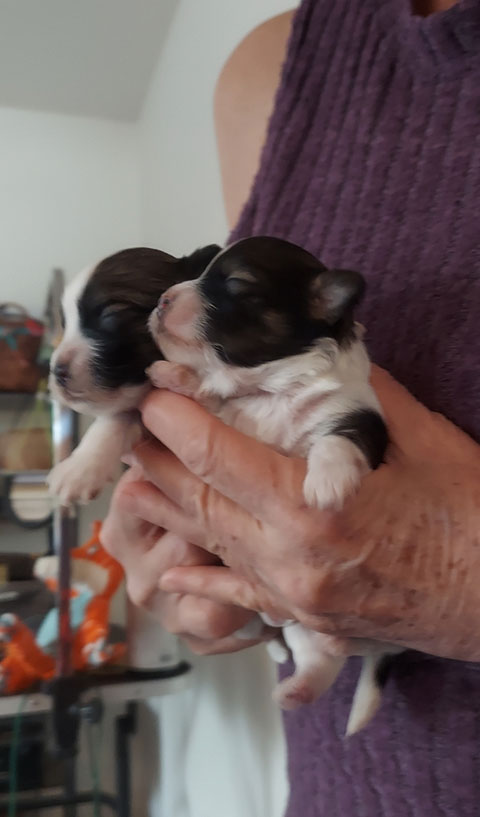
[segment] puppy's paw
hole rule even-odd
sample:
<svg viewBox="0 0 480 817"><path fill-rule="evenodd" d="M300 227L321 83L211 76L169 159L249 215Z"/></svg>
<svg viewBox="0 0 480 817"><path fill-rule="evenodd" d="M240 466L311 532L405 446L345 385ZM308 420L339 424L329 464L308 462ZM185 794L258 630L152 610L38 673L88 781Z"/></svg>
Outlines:
<svg viewBox="0 0 480 817"><path fill-rule="evenodd" d="M273 699L282 709L287 711L296 709L306 704L312 703L317 697L314 686L310 682L309 678L294 675L285 679L279 684L275 688L272 694Z"/></svg>
<svg viewBox="0 0 480 817"><path fill-rule="evenodd" d="M199 385L198 377L193 370L186 366L159 359L146 369L146 373L152 384L156 388L169 390L189 397L193 396Z"/></svg>
<svg viewBox="0 0 480 817"><path fill-rule="evenodd" d="M278 638L274 638L266 643L266 648L268 653L273 661L278 664L282 664L286 662L290 657L290 653L283 641Z"/></svg>
<svg viewBox="0 0 480 817"><path fill-rule="evenodd" d="M103 458L100 451L96 457L87 457L74 453L54 467L50 473L47 480L50 492L54 496L58 497L61 504L67 506L75 503L86 504L100 494L106 485L116 479L118 471L118 461L109 462L107 458Z"/></svg>
<svg viewBox="0 0 480 817"><path fill-rule="evenodd" d="M313 447L309 454L307 475L304 482L303 489L305 500L309 506L325 509L337 510L342 507L347 497L356 491L361 479L370 469L362 452L348 440L342 437L333 435L321 438Z"/></svg>

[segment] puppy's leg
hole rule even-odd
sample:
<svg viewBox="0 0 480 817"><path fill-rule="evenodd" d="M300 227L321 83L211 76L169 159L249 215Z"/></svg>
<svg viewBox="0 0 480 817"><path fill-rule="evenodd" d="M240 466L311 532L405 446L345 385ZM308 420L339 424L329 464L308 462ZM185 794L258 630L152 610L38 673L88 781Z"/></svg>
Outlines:
<svg viewBox="0 0 480 817"><path fill-rule="evenodd" d="M159 389L163 388L188 397L194 398L200 386L200 380L195 371L186 366L164 360L160 360L155 362L146 369L146 373L154 387Z"/></svg>
<svg viewBox="0 0 480 817"><path fill-rule="evenodd" d="M283 709L290 710L313 701L329 689L336 679L346 661L346 656L344 648L345 640L307 630L301 624L295 623L283 629L283 636L291 651L295 664L295 671L293 675L285 679L275 688L273 696Z"/></svg>
<svg viewBox="0 0 480 817"><path fill-rule="evenodd" d="M267 642L266 647L268 653L273 661L278 664L283 664L288 660L290 656L289 651L282 639L278 638L274 638Z"/></svg>
<svg viewBox="0 0 480 817"><path fill-rule="evenodd" d="M344 437L333 435L326 435L318 439L311 448L308 457L308 468L303 488L306 501L309 505L323 509L329 508L336 509L341 508L347 496L356 491L362 477L371 469L362 451L352 442Z"/></svg>
<svg viewBox="0 0 480 817"><path fill-rule="evenodd" d="M117 415L98 417L88 429L78 446L71 455L53 468L48 477L50 492L59 498L62 504L66 505L76 502L85 504L98 495L107 483L114 481L118 473L119 465L122 455L128 452L141 434L140 425L131 412Z"/></svg>

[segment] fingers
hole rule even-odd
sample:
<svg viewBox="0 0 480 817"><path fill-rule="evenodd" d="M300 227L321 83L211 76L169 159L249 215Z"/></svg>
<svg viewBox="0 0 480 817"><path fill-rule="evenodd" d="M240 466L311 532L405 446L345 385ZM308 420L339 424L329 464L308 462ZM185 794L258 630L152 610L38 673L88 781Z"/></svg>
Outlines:
<svg viewBox="0 0 480 817"><path fill-rule="evenodd" d="M237 505L208 486L203 485L197 478L189 474L181 463L168 453L164 461L164 452L153 452L148 448L140 456L145 458L148 479L157 480L169 495L164 493L150 482L128 482L123 486L121 494L121 505L126 512L143 520L147 524L170 531L187 541L203 548L229 564L235 553L235 545L240 541L248 544L248 548L255 547L261 527L257 521ZM173 471L161 465L174 459ZM179 469L185 471L185 488L182 474L176 482ZM170 495L181 501L181 505L175 504Z"/></svg>
<svg viewBox="0 0 480 817"><path fill-rule="evenodd" d="M163 618L163 623L166 629L181 637L188 637L192 636L205 640L216 640L229 637L237 630L245 625L252 616L251 612L232 605L223 605L205 598L198 598L192 595L168 594L168 609Z"/></svg>
<svg viewBox="0 0 480 817"><path fill-rule="evenodd" d="M260 611L272 606L267 601L266 595L257 585L253 586L249 581L239 576L229 569L215 566L184 567L180 566L169 569L163 575L158 586L166 592L191 594L199 597L203 597L222 604L231 604L251 610Z"/></svg>
<svg viewBox="0 0 480 817"><path fill-rule="evenodd" d="M207 598L200 598L193 595L161 592L159 585L163 572L174 564L193 565L218 564L218 559L187 541L174 532L164 532L163 526L157 524L158 507L162 506L161 517L168 519L170 514L179 513L175 506L150 484L138 481L143 474L140 468L134 467L122 477L116 490L110 510L102 529L102 541L108 549L122 564L126 571L128 592L134 603L143 607L158 618L167 630L183 638L196 654L208 654L235 651L257 643L256 639L249 641L237 639L232 633L245 625L252 615L250 611L231 604L223 605ZM129 513L126 498L132 490L139 491L151 514L153 521ZM186 523L183 516L180 525L184 531Z"/></svg>
<svg viewBox="0 0 480 817"><path fill-rule="evenodd" d="M152 483L166 496L174 503L192 515L202 500L206 485L195 475L189 471L177 457L156 441L148 440L137 446L133 454L137 467L141 467L143 476Z"/></svg>
<svg viewBox="0 0 480 817"><path fill-rule="evenodd" d="M264 445L227 426L219 420L213 417L197 404L181 396L165 391L157 391L151 393L144 402L142 416L146 426L184 465L186 469L258 518L273 522L283 515L284 507L302 498L302 487L305 474L305 465L302 461L286 458Z"/></svg>
<svg viewBox="0 0 480 817"><path fill-rule="evenodd" d="M145 552L151 549L155 544L162 532L154 528L146 521L127 512L122 506L121 498L126 487L141 477L141 469L137 467L131 469L122 476L115 490L108 514L102 525L100 536L100 540L105 549L127 569L130 565L134 566Z"/></svg>
<svg viewBox="0 0 480 817"><path fill-rule="evenodd" d="M168 530L185 540L203 548L207 536L206 531L202 527L197 518L191 517L162 493L151 482L129 482L122 491L122 507L128 514L141 519L158 528Z"/></svg>
<svg viewBox="0 0 480 817"><path fill-rule="evenodd" d="M184 636L183 639L193 653L204 656L237 652L260 643L262 639L252 640L241 639L232 636L216 640L206 639L204 640L189 636Z"/></svg>
<svg viewBox="0 0 480 817"><path fill-rule="evenodd" d="M180 637L188 646L193 653L200 655L208 655L235 652L254 645L265 639L271 638L272 628L265 628L265 634L255 639L242 639L232 635L252 618L252 612L233 606L219 604L204 598L200 598L189 595L179 596L172 594L164 595L169 609L162 615L162 622L166 629Z"/></svg>

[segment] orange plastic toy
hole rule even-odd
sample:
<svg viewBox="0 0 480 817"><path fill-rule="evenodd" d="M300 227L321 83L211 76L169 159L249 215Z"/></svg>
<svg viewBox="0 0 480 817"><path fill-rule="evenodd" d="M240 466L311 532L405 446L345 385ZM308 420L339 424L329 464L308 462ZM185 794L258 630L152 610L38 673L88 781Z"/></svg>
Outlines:
<svg viewBox="0 0 480 817"><path fill-rule="evenodd" d="M0 662L0 693L5 694L11 694L25 689L40 680L47 680L54 676L55 664L54 659L42 651L35 642L34 633L14 614L5 614L0 617L0 649L3 654L3 658Z"/></svg>
<svg viewBox="0 0 480 817"><path fill-rule="evenodd" d="M126 644L108 644L110 602L124 578L123 568L103 549L99 539L101 523L95 521L92 537L82 546L72 550L71 557L72 588L71 593L72 598L79 593L79 588L86 587L94 593L86 606L83 620L73 634L72 649L72 665L77 672L93 666L117 662L126 654ZM31 630L14 614L4 614L0 619L0 693L9 694L27 689L36 682L52 678L55 670L55 658L39 647ZM45 582L49 588L55 592L57 588L57 556L39 558L35 565L35 574Z"/></svg>
<svg viewBox="0 0 480 817"><path fill-rule="evenodd" d="M97 574L99 582L94 588L96 593L87 606L85 618L75 634L73 645L73 660L75 669L83 669L88 665L98 666L104 663L114 663L126 654L126 644L108 645L107 641L109 632L109 613L111 600L118 589L124 578L124 572L120 564L109 555L102 546L99 538L101 527L101 522L95 522L93 528L93 536L82 546L71 551L74 562L72 572L75 577L75 563L84 562L88 565L96 565L101 572ZM91 586L97 582L90 581Z"/></svg>

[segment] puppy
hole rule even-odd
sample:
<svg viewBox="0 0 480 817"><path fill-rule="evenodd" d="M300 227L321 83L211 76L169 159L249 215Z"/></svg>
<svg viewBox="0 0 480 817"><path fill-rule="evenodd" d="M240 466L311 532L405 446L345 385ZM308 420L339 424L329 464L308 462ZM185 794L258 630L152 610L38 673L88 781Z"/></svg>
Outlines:
<svg viewBox="0 0 480 817"><path fill-rule="evenodd" d="M341 507L346 497L356 490L362 477L382 462L388 438L379 403L369 383L370 366L360 328L354 321L354 310L366 288L360 274L347 270L330 270L302 248L277 238L255 237L239 241L215 256L198 280L176 284L164 293L150 319L150 330L164 358L147 370L154 386L179 392L198 401L228 424L276 448L282 454L306 457L308 467L303 489L307 504L321 509ZM396 649L361 640L336 638L307 630L298 622L284 622L282 633L295 661L295 673L278 686L274 695L283 708L291 709L315 699L331 686L350 654L366 654L346 732L351 735L366 724L380 705L380 687L385 674L385 650L396 653ZM274 658L285 661L286 653L278 642L271 643ZM239 637L250 637L260 629L255 624L238 633Z"/></svg>
<svg viewBox="0 0 480 817"><path fill-rule="evenodd" d="M50 490L65 504L76 502L85 503L97 495L107 483L115 478L122 454L129 450L140 431L136 408L150 387L144 370L158 357L158 349L147 327L148 319L161 294L172 285L198 277L221 248L211 244L181 259L155 249L131 248L115 254L79 274L66 288L63 298L64 335L51 360L50 389L53 397L80 413L96 417L74 452L54 468L49 475Z"/></svg>

